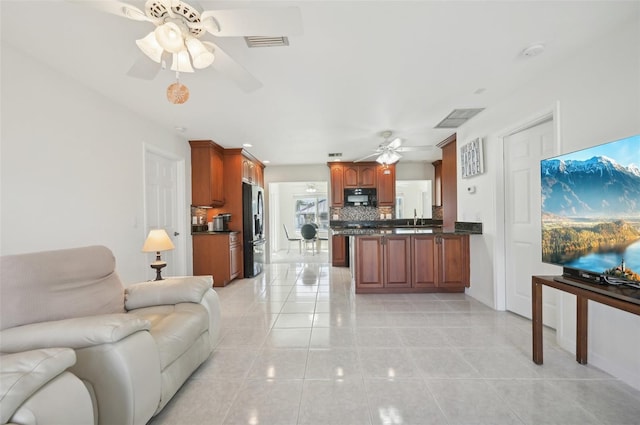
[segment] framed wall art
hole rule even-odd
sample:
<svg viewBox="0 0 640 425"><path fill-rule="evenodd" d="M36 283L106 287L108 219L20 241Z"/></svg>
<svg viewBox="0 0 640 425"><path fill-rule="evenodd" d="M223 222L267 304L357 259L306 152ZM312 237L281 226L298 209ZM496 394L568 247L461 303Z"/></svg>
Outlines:
<svg viewBox="0 0 640 425"><path fill-rule="evenodd" d="M469 178L484 172L483 155L483 144L481 138L477 138L460 147L460 151L462 178Z"/></svg>

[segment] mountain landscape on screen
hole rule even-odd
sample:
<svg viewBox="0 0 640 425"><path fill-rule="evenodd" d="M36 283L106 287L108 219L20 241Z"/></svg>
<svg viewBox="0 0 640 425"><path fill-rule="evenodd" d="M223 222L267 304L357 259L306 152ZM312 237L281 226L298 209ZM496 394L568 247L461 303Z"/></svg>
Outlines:
<svg viewBox="0 0 640 425"><path fill-rule="evenodd" d="M621 218L640 215L640 170L637 165L622 166L612 159L602 156L597 156L584 161L553 159L542 162L541 176L543 213L568 217L577 217L586 218L604 216Z"/></svg>

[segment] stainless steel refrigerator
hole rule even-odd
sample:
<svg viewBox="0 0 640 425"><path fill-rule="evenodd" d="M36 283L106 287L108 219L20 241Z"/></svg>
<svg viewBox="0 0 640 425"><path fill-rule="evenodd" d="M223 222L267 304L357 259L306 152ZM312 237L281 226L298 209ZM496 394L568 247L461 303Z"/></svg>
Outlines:
<svg viewBox="0 0 640 425"><path fill-rule="evenodd" d="M256 276L262 271L265 257L266 240L264 236L264 224L265 220L264 203L264 192L261 187L245 183L243 183L243 238L244 260L244 278Z"/></svg>

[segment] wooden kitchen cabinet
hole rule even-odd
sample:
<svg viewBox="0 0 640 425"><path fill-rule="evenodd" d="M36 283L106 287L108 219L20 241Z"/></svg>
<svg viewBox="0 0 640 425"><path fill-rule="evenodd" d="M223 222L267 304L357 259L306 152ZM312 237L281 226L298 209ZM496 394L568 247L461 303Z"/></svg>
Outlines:
<svg viewBox="0 0 640 425"><path fill-rule="evenodd" d="M197 206L205 206L218 207L223 206L225 202L224 191L224 157L222 147L209 140L198 140L196 141L190 141L191 149L192 205Z"/></svg>
<svg viewBox="0 0 640 425"><path fill-rule="evenodd" d="M356 236L355 271L356 293L396 293L419 292L464 292L464 288L469 286L469 235L444 234L430 235L396 235Z"/></svg>
<svg viewBox="0 0 640 425"><path fill-rule="evenodd" d="M212 275L214 280L214 286L218 287L225 286L241 274L242 262L242 247L240 242L239 233L234 232L223 234L194 234L192 238L193 242L193 275Z"/></svg>
<svg viewBox="0 0 640 425"><path fill-rule="evenodd" d="M242 163L242 177L243 181L252 184L256 184L256 167L253 161L247 158L243 158Z"/></svg>
<svg viewBox="0 0 640 425"><path fill-rule="evenodd" d="M384 260L383 264L385 277L384 284L385 288L408 288L412 286L411 261L411 242L410 237L404 236L385 236L382 237Z"/></svg>
<svg viewBox="0 0 640 425"><path fill-rule="evenodd" d="M395 164L377 167L377 203L378 207L388 206L395 207L396 199L396 187Z"/></svg>
<svg viewBox="0 0 640 425"><path fill-rule="evenodd" d="M376 188L376 181L378 164L370 163L356 164L352 163L344 166L344 188Z"/></svg>
<svg viewBox="0 0 640 425"><path fill-rule="evenodd" d="M358 236L355 238L356 248L355 258L356 292L375 292L384 288L383 247L381 237L377 236Z"/></svg>
<svg viewBox="0 0 640 425"><path fill-rule="evenodd" d="M362 236L356 237L356 293L371 292L392 292L396 289L403 288L410 288L412 283L411 274L411 255L410 237L406 236Z"/></svg>
<svg viewBox="0 0 640 425"><path fill-rule="evenodd" d="M330 183L331 203L331 207L344 207L344 168L343 164L339 163L329 163L330 171Z"/></svg>
<svg viewBox="0 0 640 425"><path fill-rule="evenodd" d="M443 234L441 235L418 235L412 236L412 259L413 287L434 290L463 292L464 288L469 286L470 273L469 256L469 235Z"/></svg>
<svg viewBox="0 0 640 425"><path fill-rule="evenodd" d="M412 237L412 264L413 286L417 288L435 289L437 286L437 270L436 263L438 260L436 241L436 235L420 235Z"/></svg>
<svg viewBox="0 0 640 425"><path fill-rule="evenodd" d="M439 247L436 251L438 255L437 263L438 267L438 276L437 285L441 288L448 288L461 289L470 286L470 266L469 235L458 235L444 234L439 236Z"/></svg>
<svg viewBox="0 0 640 425"><path fill-rule="evenodd" d="M242 177L242 181L248 183L259 186L264 188L264 166L258 161L250 157L249 153L243 150L242 159L241 171Z"/></svg>
<svg viewBox="0 0 640 425"><path fill-rule="evenodd" d="M457 144L456 134L453 135L436 145L442 149L441 176L441 202L443 214L443 229L448 230L454 229L457 218Z"/></svg>
<svg viewBox="0 0 640 425"><path fill-rule="evenodd" d="M378 206L395 206L395 185L396 181L395 172L395 165L383 166L376 163L328 163L330 170L330 181L331 207L344 207L344 188L377 188L377 194Z"/></svg>
<svg viewBox="0 0 640 425"><path fill-rule="evenodd" d="M339 267L346 267L349 265L348 256L349 251L348 248L348 242L349 238L345 236L336 235L331 237L332 245L332 266Z"/></svg>

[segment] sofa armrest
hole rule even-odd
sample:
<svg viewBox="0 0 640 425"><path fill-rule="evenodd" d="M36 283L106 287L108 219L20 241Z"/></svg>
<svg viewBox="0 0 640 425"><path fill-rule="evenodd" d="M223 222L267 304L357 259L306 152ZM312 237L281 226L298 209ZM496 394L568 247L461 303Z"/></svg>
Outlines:
<svg viewBox="0 0 640 425"><path fill-rule="evenodd" d="M41 348L62 347L67 347L75 349L116 342L136 332L149 330L151 326L149 321L134 315L121 313L114 314L91 316L30 324L7 329L0 331L0 351L10 353L32 350Z"/></svg>
<svg viewBox="0 0 640 425"><path fill-rule="evenodd" d="M204 295L208 289L212 288L213 284L212 276L190 276L186 277L177 277L156 281L144 282L131 285L125 289L125 307L128 311L139 308L161 305L168 305L186 302L200 303Z"/></svg>
<svg viewBox="0 0 640 425"><path fill-rule="evenodd" d="M11 354L5 354L0 357L0 420L3 424L7 422L13 414L24 402L41 388L62 373L76 362L76 356L74 350L67 348L51 348L47 349L35 350Z"/></svg>

